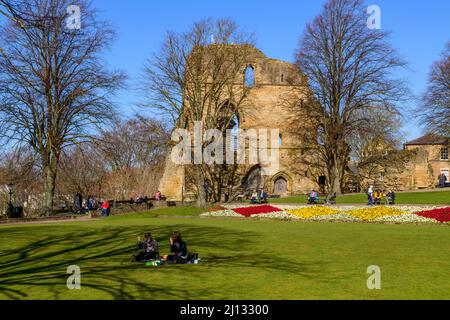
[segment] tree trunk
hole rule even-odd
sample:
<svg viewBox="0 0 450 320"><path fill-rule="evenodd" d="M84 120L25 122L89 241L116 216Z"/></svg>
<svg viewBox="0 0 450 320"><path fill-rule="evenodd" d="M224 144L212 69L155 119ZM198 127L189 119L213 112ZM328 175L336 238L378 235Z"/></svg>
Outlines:
<svg viewBox="0 0 450 320"><path fill-rule="evenodd" d="M194 177L198 192L197 191L197 196L196 207L202 208L205 207L206 203L205 181L202 172L200 165L195 165L194 168Z"/></svg>
<svg viewBox="0 0 450 320"><path fill-rule="evenodd" d="M330 189L330 194L332 194L337 193L335 194L340 195L342 194L341 185L342 178L341 173L341 167L339 159L335 157L331 171L330 183L331 191Z"/></svg>
<svg viewBox="0 0 450 320"><path fill-rule="evenodd" d="M54 201L54 197L56 184L56 176L57 174L58 158L52 151L48 157L48 162L43 166L44 182L44 201L43 205L44 209L44 214L49 215L52 213Z"/></svg>

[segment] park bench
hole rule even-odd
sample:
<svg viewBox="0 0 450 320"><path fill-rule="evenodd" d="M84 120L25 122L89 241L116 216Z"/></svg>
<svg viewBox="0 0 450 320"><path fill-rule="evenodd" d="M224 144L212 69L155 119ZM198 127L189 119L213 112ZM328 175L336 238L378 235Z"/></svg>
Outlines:
<svg viewBox="0 0 450 320"><path fill-rule="evenodd" d="M331 196L328 200L328 196L323 194L319 195L314 202L314 204L324 204L322 205L329 204L336 204L336 196ZM309 197L308 195L307 203L310 204L309 201Z"/></svg>
<svg viewBox="0 0 450 320"><path fill-rule="evenodd" d="M315 204L325 204L327 200L327 197L325 196L320 196L315 200Z"/></svg>

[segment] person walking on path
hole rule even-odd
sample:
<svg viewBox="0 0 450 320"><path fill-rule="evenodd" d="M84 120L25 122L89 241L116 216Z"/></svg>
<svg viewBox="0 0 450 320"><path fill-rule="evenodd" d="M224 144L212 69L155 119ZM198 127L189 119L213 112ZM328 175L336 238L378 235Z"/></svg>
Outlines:
<svg viewBox="0 0 450 320"><path fill-rule="evenodd" d="M101 205L102 211L102 216L107 217L109 216L110 212L110 206L108 200L105 199L102 203L102 207Z"/></svg>
<svg viewBox="0 0 450 320"><path fill-rule="evenodd" d="M373 206L374 204L374 194L373 187L371 184L368 190L368 204L369 206Z"/></svg>

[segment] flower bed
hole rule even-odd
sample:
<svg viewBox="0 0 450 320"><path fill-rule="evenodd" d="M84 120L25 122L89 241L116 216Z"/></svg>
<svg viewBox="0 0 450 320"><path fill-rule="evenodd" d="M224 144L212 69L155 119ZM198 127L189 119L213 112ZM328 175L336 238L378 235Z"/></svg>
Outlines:
<svg viewBox="0 0 450 320"><path fill-rule="evenodd" d="M350 215L343 213L339 213L335 214L327 215L316 216L309 219L307 220L310 221L333 221L352 222L360 222L361 220Z"/></svg>
<svg viewBox="0 0 450 320"><path fill-rule="evenodd" d="M373 207L371 208L364 208L356 210L350 211L348 211L345 213L360 220L365 221L370 221L387 216L399 216L405 214L405 211L396 208L390 207Z"/></svg>
<svg viewBox="0 0 450 320"><path fill-rule="evenodd" d="M410 213L406 213L406 214L391 216L383 216L375 219L373 220L377 222L396 223L435 223L433 224L439 223L437 220L423 217L416 214Z"/></svg>
<svg viewBox="0 0 450 320"><path fill-rule="evenodd" d="M278 208L268 205L263 205L261 206L256 206L248 207L233 209L233 211L237 213L246 217L249 217L253 215L265 214L277 212L281 212L282 210Z"/></svg>
<svg viewBox="0 0 450 320"><path fill-rule="evenodd" d="M450 206L446 208L437 209L426 211L416 212L415 214L422 217L434 219L442 223L450 222Z"/></svg>
<svg viewBox="0 0 450 320"><path fill-rule="evenodd" d="M239 214L234 212L235 211L230 210L226 209L228 210L213 211L207 212L200 215L202 217L237 217L242 218L242 215Z"/></svg>
<svg viewBox="0 0 450 320"><path fill-rule="evenodd" d="M279 211L281 212L274 212L263 214L259 214L251 215L251 218L264 219L268 219L287 220L296 220L300 219L298 217L283 211Z"/></svg>
<svg viewBox="0 0 450 320"><path fill-rule="evenodd" d="M287 213L294 215L301 219L310 219L314 217L323 216L327 216L340 213L339 212L339 211L329 207L325 207L316 206L312 207L305 207L297 209L289 210L287 210Z"/></svg>
<svg viewBox="0 0 450 320"><path fill-rule="evenodd" d="M394 207L388 206L364 207L352 206L331 207L327 206L274 206L266 205L237 207L233 205L231 208L226 205L227 209L223 207L216 207L210 212L202 214L201 216L218 217L218 216L231 217L249 217L259 219L293 220L312 221L331 221L354 222L400 223L445 223L450 224L450 207L445 208L431 207L405 206L398 206Z"/></svg>

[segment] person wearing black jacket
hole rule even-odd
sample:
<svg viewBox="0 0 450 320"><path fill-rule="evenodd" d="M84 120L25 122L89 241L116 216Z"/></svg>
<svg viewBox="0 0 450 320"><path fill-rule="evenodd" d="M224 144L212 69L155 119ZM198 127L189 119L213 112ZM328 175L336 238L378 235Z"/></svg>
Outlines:
<svg viewBox="0 0 450 320"><path fill-rule="evenodd" d="M138 241L137 246L141 251L140 253L132 257L132 261L135 262L144 262L153 259L158 259L159 257L159 250L157 241L153 239L151 233L147 232L144 236L144 241L141 241L139 237Z"/></svg>
<svg viewBox="0 0 450 320"><path fill-rule="evenodd" d="M171 234L170 240L169 238L170 246L170 250L171 254L164 257L164 260L168 262L170 264L185 263L187 258L188 250L186 243L183 241L180 232L176 231Z"/></svg>

